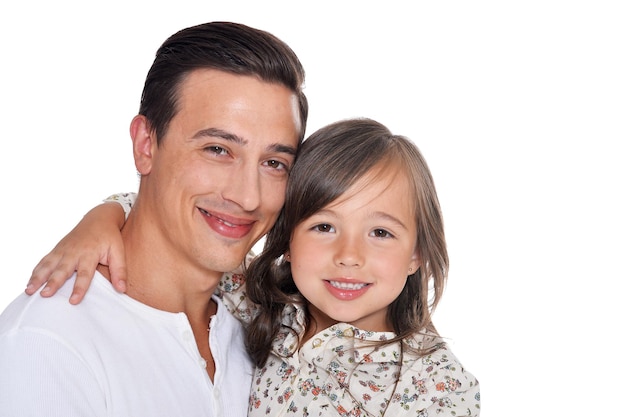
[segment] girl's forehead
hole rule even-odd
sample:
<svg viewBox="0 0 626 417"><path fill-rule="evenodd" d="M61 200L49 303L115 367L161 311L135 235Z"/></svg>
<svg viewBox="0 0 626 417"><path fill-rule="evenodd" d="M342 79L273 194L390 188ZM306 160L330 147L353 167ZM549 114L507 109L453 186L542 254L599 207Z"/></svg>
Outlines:
<svg viewBox="0 0 626 417"><path fill-rule="evenodd" d="M409 177L405 171L401 168L379 164L369 170L359 178L344 192L326 206L327 207L335 206L356 198L360 200L369 199L373 200L386 193L392 193L399 194L412 201L416 191L412 189L413 182L409 181Z"/></svg>

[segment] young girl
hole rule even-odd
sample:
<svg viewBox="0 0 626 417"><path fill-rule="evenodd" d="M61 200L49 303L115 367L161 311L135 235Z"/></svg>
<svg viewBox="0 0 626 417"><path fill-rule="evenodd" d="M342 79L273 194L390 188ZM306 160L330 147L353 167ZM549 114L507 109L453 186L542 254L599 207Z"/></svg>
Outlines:
<svg viewBox="0 0 626 417"><path fill-rule="evenodd" d="M219 288L225 303L235 315L247 324L246 347L256 367L249 405L249 415L339 416L474 416L480 413L478 381L465 370L438 334L432 321L432 314L443 293L448 264L442 217L433 181L425 160L412 142L401 136L392 135L386 127L368 118L337 122L319 130L304 141L290 176L284 207L275 226L268 234L263 252L252 261L246 272L247 283L241 273L226 273Z"/></svg>

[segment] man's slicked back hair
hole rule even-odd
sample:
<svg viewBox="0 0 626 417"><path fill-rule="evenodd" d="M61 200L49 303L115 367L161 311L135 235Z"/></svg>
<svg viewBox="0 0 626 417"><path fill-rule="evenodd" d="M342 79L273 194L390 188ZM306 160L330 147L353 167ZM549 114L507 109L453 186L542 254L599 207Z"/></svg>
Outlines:
<svg viewBox="0 0 626 417"><path fill-rule="evenodd" d="M241 24L229 22L209 22L181 30L167 39L158 50L154 61L147 75L141 99L139 113L147 118L160 143L168 128L170 122L177 112L179 86L190 72L199 69L214 69L238 75L254 76L263 81L283 85L295 93L299 101L300 123L299 141L303 140L308 114L308 102L302 90L304 84L305 72L297 56L287 44L270 33Z"/></svg>

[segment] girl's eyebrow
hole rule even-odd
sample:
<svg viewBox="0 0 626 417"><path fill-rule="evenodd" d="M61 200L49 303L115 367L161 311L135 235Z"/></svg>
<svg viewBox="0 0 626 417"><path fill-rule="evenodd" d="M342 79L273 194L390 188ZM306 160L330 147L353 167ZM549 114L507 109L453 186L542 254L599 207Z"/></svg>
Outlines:
<svg viewBox="0 0 626 417"><path fill-rule="evenodd" d="M368 217L372 219L381 219L389 221L397 225L405 230L408 230L408 227L401 220L394 216L388 213L380 211L376 211L369 214ZM331 209L326 208L322 208L310 216L312 217L318 215L328 215L333 217L337 217L336 213Z"/></svg>
<svg viewBox="0 0 626 417"><path fill-rule="evenodd" d="M237 144L241 146L248 145L249 141L236 134L217 128L209 128L200 130L193 135L192 139L199 139L209 137L217 137ZM268 151L273 152L285 153L295 157L297 151L296 147L279 143L272 143L267 148Z"/></svg>
<svg viewBox="0 0 626 417"><path fill-rule="evenodd" d="M372 213L369 217L374 218L381 218L389 221L396 224L402 228L406 230L408 230L407 226L399 219L396 217L388 213L379 211L377 211Z"/></svg>

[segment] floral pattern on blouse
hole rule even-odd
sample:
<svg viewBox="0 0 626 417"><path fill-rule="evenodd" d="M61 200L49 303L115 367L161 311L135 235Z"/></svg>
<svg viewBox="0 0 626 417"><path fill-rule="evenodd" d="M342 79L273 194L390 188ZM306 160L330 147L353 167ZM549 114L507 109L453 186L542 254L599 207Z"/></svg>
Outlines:
<svg viewBox="0 0 626 417"><path fill-rule="evenodd" d="M283 311L283 329L275 340L272 353L264 366L255 370L249 403L249 416L384 416L410 415L419 417L478 416L480 412L479 384L475 377L466 371L442 339L435 335L417 335L405 343L413 347L433 347L432 353L421 357L405 347L401 353L399 343L377 346L372 343L394 337L392 332L367 332L344 323L334 325L316 334L297 351L299 340L304 332L305 312L299 305L289 305ZM245 296L245 279L240 270L225 274L217 290L226 305L240 320L248 321L255 315L255 306L248 302Z"/></svg>
<svg viewBox="0 0 626 417"><path fill-rule="evenodd" d="M405 343L413 347L433 347L432 353L420 357L405 347L401 353L399 343L376 347L373 343L394 337L393 333L363 331L345 323L336 324L316 334L297 351L298 342L304 333L305 312L299 305L289 305L283 312L283 328L274 342L272 353L263 367L256 369L249 399L249 416L361 416L394 416L441 417L478 416L480 412L480 396L478 380L466 370L437 335L416 335ZM245 291L245 279L243 266L234 271L224 274L215 292L221 297L227 309L242 322L249 323L256 313L256 306L247 299ZM123 193L110 196L104 201L115 201L122 205L127 218L136 197L136 193ZM250 251L242 265L249 264L255 255Z"/></svg>
<svg viewBox="0 0 626 417"><path fill-rule="evenodd" d="M102 201L107 202L115 202L119 204L123 208L125 215L125 219L127 219L130 212L136 200L137 194L133 192L129 192L127 193L123 193L113 194Z"/></svg>

